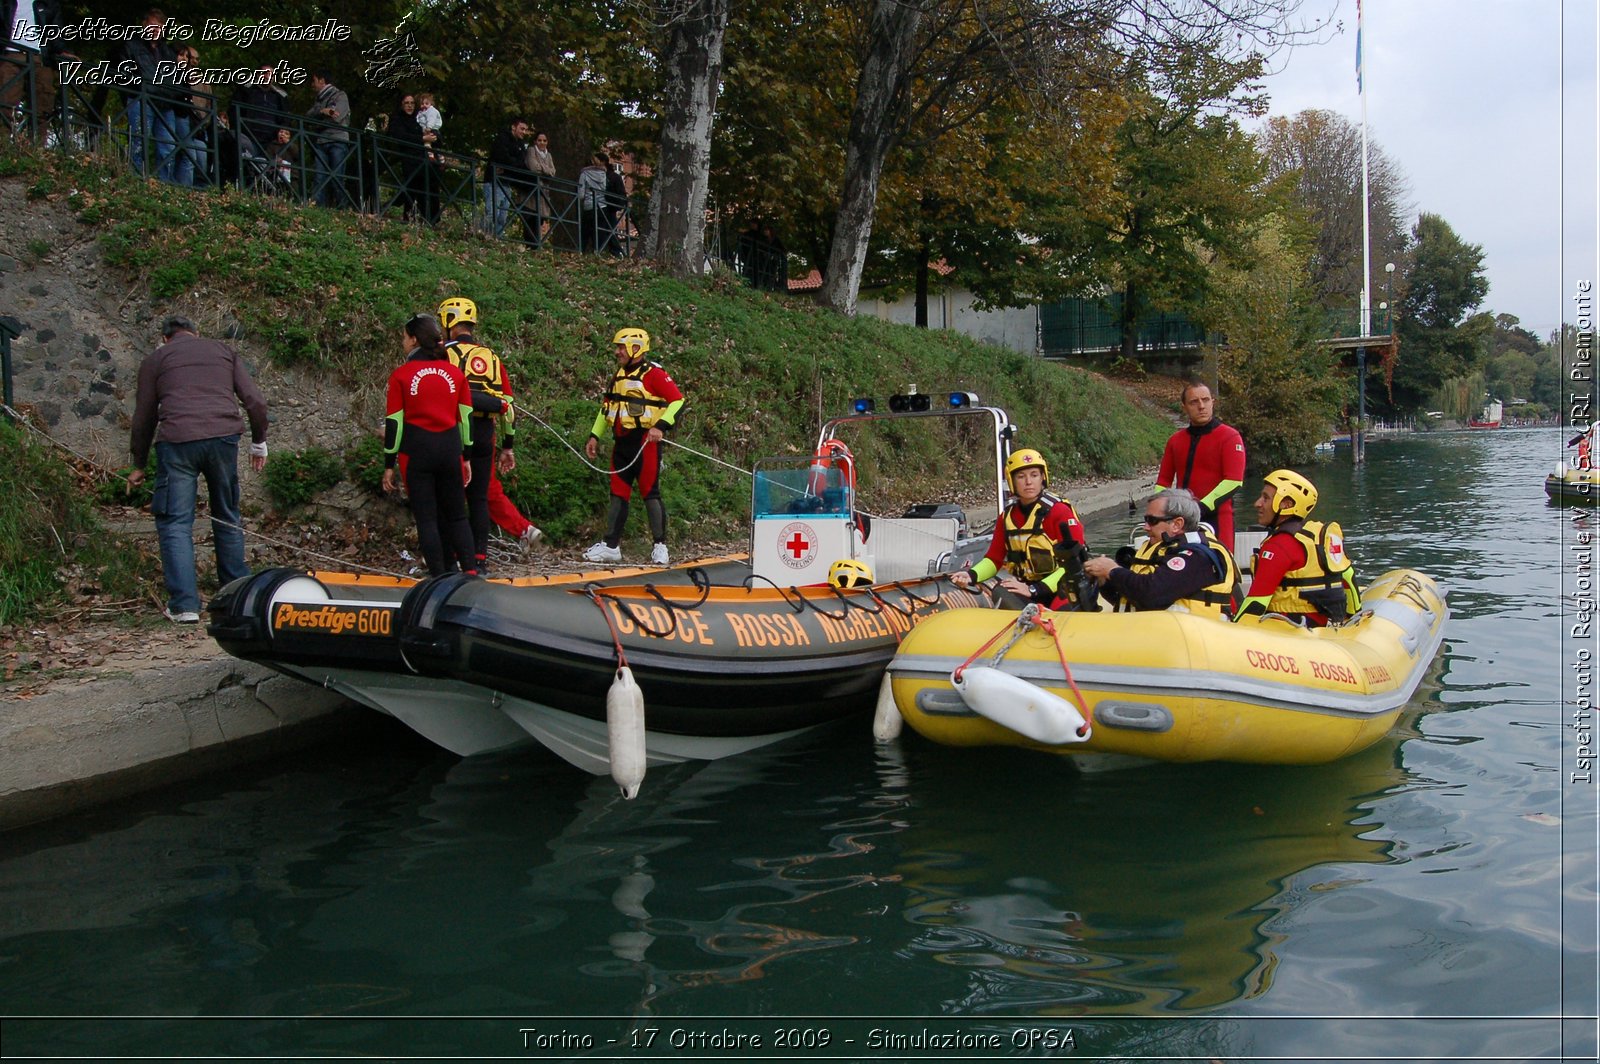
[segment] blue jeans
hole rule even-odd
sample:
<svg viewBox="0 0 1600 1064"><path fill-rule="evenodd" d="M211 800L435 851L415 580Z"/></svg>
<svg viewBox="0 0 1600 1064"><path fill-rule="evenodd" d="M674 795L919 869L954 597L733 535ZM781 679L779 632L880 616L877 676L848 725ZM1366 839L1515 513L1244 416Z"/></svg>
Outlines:
<svg viewBox="0 0 1600 1064"><path fill-rule="evenodd" d="M313 199L327 207L339 207L349 205L349 199L344 186L344 175L345 161L351 146L348 141L328 142L314 141L312 145L315 164L316 185L313 191Z"/></svg>
<svg viewBox="0 0 1600 1064"><path fill-rule="evenodd" d="M511 201L506 189L497 182L484 182L482 187L485 204L485 228L496 237L502 236L508 220Z"/></svg>
<svg viewBox="0 0 1600 1064"><path fill-rule="evenodd" d="M223 585L249 574L244 555L244 538L241 525L237 464L239 435L176 443L156 442L157 470L152 505L158 536L164 579L171 612L200 611L201 605L197 589L193 533L198 476L206 478L219 582Z"/></svg>

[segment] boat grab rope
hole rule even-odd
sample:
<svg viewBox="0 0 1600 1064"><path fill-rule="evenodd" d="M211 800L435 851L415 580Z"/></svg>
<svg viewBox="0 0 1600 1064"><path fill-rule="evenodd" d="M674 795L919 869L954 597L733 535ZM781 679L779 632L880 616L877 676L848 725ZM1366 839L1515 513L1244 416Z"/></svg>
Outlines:
<svg viewBox="0 0 1600 1064"><path fill-rule="evenodd" d="M952 672L952 680L958 680L966 669L1010 630L1011 636L991 660L992 667L998 668L999 663L1021 637L1029 630L1037 628L1049 635L1055 648L1067 682L1077 702L1080 714L1085 723L1076 731L1079 736L1088 735L1090 714L1085 700L1072 675L1064 654L1054 620L1036 603L1030 603L1021 612L1016 619L1000 629Z"/></svg>
<svg viewBox="0 0 1600 1064"><path fill-rule="evenodd" d="M695 601L683 604L672 601L661 594L656 585L647 582L641 589L666 609L670 624L663 630L654 629L637 611L630 611L634 623L647 634L659 638L666 638L677 632L677 611L692 611L703 605L707 600L713 584L709 576L702 567L694 566L686 569L686 574L700 593ZM618 595L611 593L602 585L590 581L580 590L599 607L610 625L612 618L599 600L607 598L623 605L624 600ZM613 626L613 635L615 640L616 632Z"/></svg>
<svg viewBox="0 0 1600 1064"><path fill-rule="evenodd" d="M597 588L591 586L585 589L587 595L594 603L605 621L612 636L613 645L616 652L619 670L628 667L620 637L610 613L601 601Z"/></svg>

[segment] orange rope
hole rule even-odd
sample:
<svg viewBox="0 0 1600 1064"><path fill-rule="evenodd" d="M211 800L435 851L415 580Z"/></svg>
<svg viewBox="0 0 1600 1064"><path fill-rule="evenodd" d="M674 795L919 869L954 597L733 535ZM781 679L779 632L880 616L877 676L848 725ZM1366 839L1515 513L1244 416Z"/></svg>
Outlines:
<svg viewBox="0 0 1600 1064"><path fill-rule="evenodd" d="M1084 723L1076 732L1081 737L1087 735L1090 729L1089 721L1090 717L1086 702L1074 680L1064 654L1054 622L1050 617L1043 617L1037 625L1050 635L1055 646L1066 679L1077 701Z"/></svg>
<svg viewBox="0 0 1600 1064"><path fill-rule="evenodd" d="M619 669L628 667L620 639L620 636L615 627L614 621L598 594L590 594L589 596L601 613L611 633L618 660Z"/></svg>
<svg viewBox="0 0 1600 1064"><path fill-rule="evenodd" d="M964 662L953 671L952 679L958 681L964 671L975 660L983 654L1014 626L1014 622L1010 622L998 632L977 650Z"/></svg>

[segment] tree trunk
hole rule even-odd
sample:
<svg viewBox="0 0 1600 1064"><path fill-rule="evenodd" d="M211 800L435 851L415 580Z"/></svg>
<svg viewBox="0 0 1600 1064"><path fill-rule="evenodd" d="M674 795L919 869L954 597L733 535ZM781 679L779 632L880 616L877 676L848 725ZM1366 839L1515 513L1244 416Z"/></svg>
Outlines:
<svg viewBox="0 0 1600 1064"><path fill-rule="evenodd" d="M915 287L915 326L921 328L927 329L928 321L929 269L930 253L925 243L918 252Z"/></svg>
<svg viewBox="0 0 1600 1064"><path fill-rule="evenodd" d="M822 304L847 315L854 313L874 219L876 196L885 157L896 136L895 124L904 105L905 88L917 30L924 12L913 0L877 0L873 11L869 51L859 76L849 132L841 202L819 299Z"/></svg>
<svg viewBox="0 0 1600 1064"><path fill-rule="evenodd" d="M664 65L666 76L659 161L651 194L645 254L676 276L695 276L707 271L704 250L704 211L709 183L710 148L730 0L698 0L686 14L672 24Z"/></svg>
<svg viewBox="0 0 1600 1064"><path fill-rule="evenodd" d="M1139 309L1137 303L1138 292L1134 283L1130 281L1125 284L1122 311L1121 334L1121 357L1132 362L1138 358L1137 340Z"/></svg>

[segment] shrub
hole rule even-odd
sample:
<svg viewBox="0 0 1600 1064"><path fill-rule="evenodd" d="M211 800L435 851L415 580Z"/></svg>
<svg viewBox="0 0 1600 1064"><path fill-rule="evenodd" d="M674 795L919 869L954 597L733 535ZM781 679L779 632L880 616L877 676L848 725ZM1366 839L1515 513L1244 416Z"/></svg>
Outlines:
<svg viewBox="0 0 1600 1064"><path fill-rule="evenodd" d="M0 420L0 628L34 616L60 595L63 571L75 567L77 578L100 584L102 590L116 597L130 597L150 573L149 565L140 563L138 553L107 534L79 485L77 473L52 450L21 429Z"/></svg>
<svg viewBox="0 0 1600 1064"><path fill-rule="evenodd" d="M311 447L301 451L276 452L268 461L264 471L266 488L276 506L287 509L305 504L321 492L338 483L344 477L340 461L325 448Z"/></svg>
<svg viewBox="0 0 1600 1064"><path fill-rule="evenodd" d="M360 439L346 451L343 459L345 476L349 481L378 495L382 495L382 478L385 467L382 440L373 434Z"/></svg>

